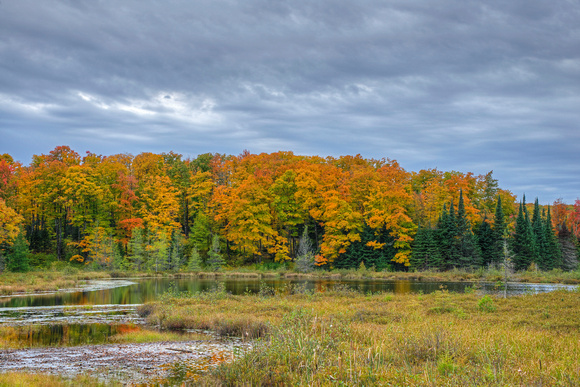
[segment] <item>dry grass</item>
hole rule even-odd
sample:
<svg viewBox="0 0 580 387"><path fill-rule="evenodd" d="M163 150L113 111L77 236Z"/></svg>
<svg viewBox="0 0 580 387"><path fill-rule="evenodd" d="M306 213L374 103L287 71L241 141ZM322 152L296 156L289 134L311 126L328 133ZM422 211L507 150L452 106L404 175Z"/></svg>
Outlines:
<svg viewBox="0 0 580 387"><path fill-rule="evenodd" d="M0 373L0 387L12 387L16 386L27 387L56 387L89 386L121 386L121 384L112 382L104 383L100 382L96 379L84 376L80 376L72 379L69 379L57 376L45 374L39 374L20 372L8 372L4 373Z"/></svg>
<svg viewBox="0 0 580 387"><path fill-rule="evenodd" d="M231 296L224 293L206 294L187 298L177 297L154 305L148 321L166 327L201 327L228 334L263 337L254 350L231 364L224 364L202 378L199 383L213 385L477 385L580 385L580 292L559 291L545 294L516 296L507 299L471 294L456 294L440 291L427 295L360 294L344 288L324 293ZM222 331L221 326L235 327Z"/></svg>

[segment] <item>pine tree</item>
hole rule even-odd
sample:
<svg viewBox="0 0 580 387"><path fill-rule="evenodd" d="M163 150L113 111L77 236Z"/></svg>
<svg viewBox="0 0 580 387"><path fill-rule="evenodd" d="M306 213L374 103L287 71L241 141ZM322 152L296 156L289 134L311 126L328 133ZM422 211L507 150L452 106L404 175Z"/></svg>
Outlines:
<svg viewBox="0 0 580 387"><path fill-rule="evenodd" d="M210 226L209 221L206 215L200 210L195 218L194 223L190 230L189 237L190 244L196 247L203 257L209 250L211 245L212 239L212 234L210 230Z"/></svg>
<svg viewBox="0 0 580 387"><path fill-rule="evenodd" d="M545 270L550 270L556 268L560 268L562 265L562 255L552 223L551 216L551 211L549 206L547 210L546 220L544 226L544 239L545 237L547 251L546 256L546 266Z"/></svg>
<svg viewBox="0 0 580 387"><path fill-rule="evenodd" d="M518 215L516 221L516 228L514 236L513 245L514 259L513 259L515 270L525 270L529 267L531 263L535 261L536 254L534 238L532 229L528 214L525 205L525 195L522 203L520 205Z"/></svg>
<svg viewBox="0 0 580 387"><path fill-rule="evenodd" d="M428 227L427 228L419 227L414 243L416 244L413 248L413 252L410 259L411 265L413 267L420 270L427 269L439 269L443 267L444 263L442 259L438 242L437 242L439 230Z"/></svg>
<svg viewBox="0 0 580 387"><path fill-rule="evenodd" d="M141 271L146 259L143 233L143 229L139 227L132 230L132 234L128 244L128 248L129 252L128 258L129 264L127 265L134 270Z"/></svg>
<svg viewBox="0 0 580 387"><path fill-rule="evenodd" d="M494 238L494 231L491 227L486 216L485 216L478 230L477 235L478 245L480 249L481 253L481 262L483 266L487 266L491 265L494 260L495 254L496 242Z"/></svg>
<svg viewBox="0 0 580 387"><path fill-rule="evenodd" d="M211 248L208 253L207 265L210 269L214 271L218 271L225 263L222 255L220 252L220 245L219 236L216 234L213 235Z"/></svg>
<svg viewBox="0 0 580 387"><path fill-rule="evenodd" d="M170 258L168 266L169 270L177 271L181 268L182 262L182 246L183 244L181 234L177 230L173 230L171 238L170 251Z"/></svg>
<svg viewBox="0 0 580 387"><path fill-rule="evenodd" d="M365 224L364 228L360 234L360 241L356 241L351 243L344 254L341 254L339 258L333 263L333 267L355 269L359 267L362 261L368 269L374 266L375 270L380 271L390 266L395 255L396 251L393 247L394 240L387 229L383 229L378 232ZM375 248L367 243L374 241L383 244L383 248Z"/></svg>
<svg viewBox="0 0 580 387"><path fill-rule="evenodd" d="M423 270L427 268L428 261L427 240L427 230L419 224L415 238L412 245L412 253L409 259L410 266L414 269Z"/></svg>
<svg viewBox="0 0 580 387"><path fill-rule="evenodd" d="M25 272L29 270L29 247L28 243L25 238L23 232L20 232L16 238L10 252L7 257L6 264L7 269L12 272Z"/></svg>
<svg viewBox="0 0 580 387"><path fill-rule="evenodd" d="M462 191L461 189L460 192L456 222L457 262L458 266L466 268L467 267L481 266L481 262L480 253L472 230L470 221L466 216Z"/></svg>
<svg viewBox="0 0 580 387"><path fill-rule="evenodd" d="M190 257L188 265L188 270L192 272L197 272L201 270L202 263L200 254L199 253L198 249L194 246L191 251Z"/></svg>
<svg viewBox="0 0 580 387"><path fill-rule="evenodd" d="M454 241L457 233L456 232L455 215L452 201L448 212L444 204L443 210L438 222L436 241L441 258L441 262L438 268L442 270L450 269L456 265L456 258L455 245Z"/></svg>
<svg viewBox="0 0 580 387"><path fill-rule="evenodd" d="M495 214L493 227L492 229L493 233L492 237L494 245L490 255L490 263L496 266L503 262L504 258L504 234L506 230L505 218L502 207L501 197L498 194Z"/></svg>
<svg viewBox="0 0 580 387"><path fill-rule="evenodd" d="M546 242L545 235L545 228L543 220L540 214L540 209L538 199L537 197L534 204L533 218L531 223L534 237L534 241L536 248L536 252L535 261L538 266L541 270L549 270L548 267L550 266L548 262L551 259L546 255L549 253Z"/></svg>
<svg viewBox="0 0 580 387"><path fill-rule="evenodd" d="M148 269L156 272L164 270L168 267L168 263L170 259L170 253L169 246L167 242L167 238L164 232L159 232L157 236L154 236L149 247L149 256Z"/></svg>

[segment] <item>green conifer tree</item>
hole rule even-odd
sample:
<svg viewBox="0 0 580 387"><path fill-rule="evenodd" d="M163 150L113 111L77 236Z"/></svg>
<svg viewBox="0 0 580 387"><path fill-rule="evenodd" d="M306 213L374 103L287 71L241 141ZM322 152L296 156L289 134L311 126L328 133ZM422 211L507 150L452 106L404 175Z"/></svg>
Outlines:
<svg viewBox="0 0 580 387"><path fill-rule="evenodd" d="M12 272L25 272L29 270L29 246L23 232L21 231L16 238L13 245L10 249L10 254L7 255L6 264L7 269Z"/></svg>
<svg viewBox="0 0 580 387"><path fill-rule="evenodd" d="M182 248L183 245L181 233L175 230L174 229L171 236L170 251L170 258L168 264L168 269L173 271L177 271L181 268L183 255Z"/></svg>
<svg viewBox="0 0 580 387"><path fill-rule="evenodd" d="M412 253L409 259L410 267L417 270L423 270L427 268L428 261L427 242L427 232L425 228L421 227L421 224L419 224L412 246Z"/></svg>
<svg viewBox="0 0 580 387"><path fill-rule="evenodd" d="M146 255L144 243L143 229L139 227L132 230L132 234L128 244L128 268L139 271L143 270L143 266L146 261Z"/></svg>
<svg viewBox="0 0 580 387"><path fill-rule="evenodd" d="M535 261L536 253L535 243L530 220L525 205L525 195L522 203L521 201L516 222L516 228L514 236L513 245L514 258L513 261L515 270L525 270L529 267L531 263Z"/></svg>
<svg viewBox="0 0 580 387"><path fill-rule="evenodd" d="M543 270L547 270L550 265L548 261L550 261L549 253L545 237L545 226L542 218L540 214L540 210L538 198L536 198L534 205L533 215L531 223L534 237L534 241L536 248L535 261L538 267Z"/></svg>
<svg viewBox="0 0 580 387"><path fill-rule="evenodd" d="M488 220L486 215L478 229L477 235L478 243L481 253L481 261L482 265L486 267L492 264L494 257L496 245L496 242L494 238L494 232L491 227Z"/></svg>
<svg viewBox="0 0 580 387"><path fill-rule="evenodd" d="M547 252L546 257L546 266L544 270L550 270L556 268L560 268L562 265L562 254L555 231L552 224L551 213L550 206L547 210L546 220L544 226L544 236L546 243Z"/></svg>
<svg viewBox="0 0 580 387"><path fill-rule="evenodd" d="M467 219L465 211L462 189L460 191L456 221L456 226L457 266L465 268L479 266L481 266L481 256L469 219Z"/></svg>
<svg viewBox="0 0 580 387"><path fill-rule="evenodd" d="M506 226L505 219L502 207L501 195L500 197L498 194L494 221L492 230L493 232L492 238L494 243L492 251L490 253L490 263L497 267L505 259L504 254L504 235L506 231Z"/></svg>
<svg viewBox="0 0 580 387"><path fill-rule="evenodd" d="M225 263L223 256L220 252L221 251L220 244L219 236L216 234L213 235L211 248L208 253L207 265L210 269L214 271L218 271Z"/></svg>
<svg viewBox="0 0 580 387"><path fill-rule="evenodd" d="M190 257L188 265L188 270L192 272L197 272L201 270L202 266L201 256L200 255L198 249L194 246L191 251Z"/></svg>
<svg viewBox="0 0 580 387"><path fill-rule="evenodd" d="M453 204L452 202L448 211L445 204L438 222L437 227L436 244L437 244L439 253L441 257L440 263L437 268L442 270L446 270L452 268L454 263L453 255L452 251L453 243L456 233L454 209L453 208Z"/></svg>

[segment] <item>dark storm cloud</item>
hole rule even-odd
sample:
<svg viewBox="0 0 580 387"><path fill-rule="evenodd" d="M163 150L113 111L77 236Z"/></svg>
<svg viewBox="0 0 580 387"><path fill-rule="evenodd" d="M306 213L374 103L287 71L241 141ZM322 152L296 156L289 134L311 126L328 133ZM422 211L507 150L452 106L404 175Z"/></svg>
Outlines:
<svg viewBox="0 0 580 387"><path fill-rule="evenodd" d="M174 151L192 156L203 152L240 153L244 148L256 153L289 150L302 154L336 155L361 153L365 157L397 159L408 170L435 168L483 173L493 169L502 186L548 203L560 196L569 202L580 195L575 166L578 162L580 107L580 5L573 1L486 1L445 0L434 2L413 0L352 2L344 0L276 2L266 0L222 1L62 1L2 0L0 7L0 150L28 163L32 154L46 153L56 145L67 144L80 152L87 150L105 154Z"/></svg>

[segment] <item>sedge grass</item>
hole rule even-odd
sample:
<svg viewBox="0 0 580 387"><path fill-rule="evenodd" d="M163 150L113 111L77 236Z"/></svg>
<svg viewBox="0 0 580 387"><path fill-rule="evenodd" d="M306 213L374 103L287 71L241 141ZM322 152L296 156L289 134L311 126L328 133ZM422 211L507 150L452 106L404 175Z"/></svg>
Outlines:
<svg viewBox="0 0 580 387"><path fill-rule="evenodd" d="M196 381L203 385L496 385L580 385L580 291L559 291L543 294L517 296L505 299L474 294L457 294L441 291L426 295L416 294L362 294L343 288L323 293L311 293L235 296L222 293L176 297L150 305L148 318L151 323L168 328L180 327L213 329L219 332L220 325L245 328L224 329L225 333L259 338L253 350L233 362L221 365Z"/></svg>
<svg viewBox="0 0 580 387"><path fill-rule="evenodd" d="M4 373L0 373L0 387L12 387L16 386L37 387L60 387L107 386L121 386L122 384L111 381L105 383L91 377L85 376L79 376L72 378L66 378L49 374L22 372L6 372Z"/></svg>

